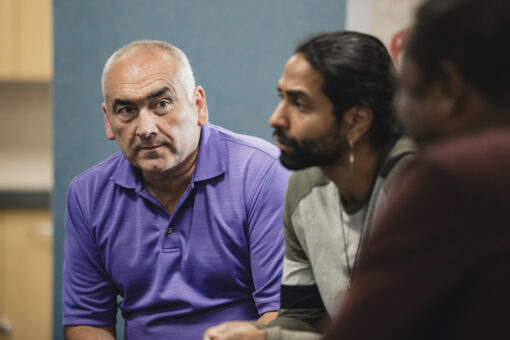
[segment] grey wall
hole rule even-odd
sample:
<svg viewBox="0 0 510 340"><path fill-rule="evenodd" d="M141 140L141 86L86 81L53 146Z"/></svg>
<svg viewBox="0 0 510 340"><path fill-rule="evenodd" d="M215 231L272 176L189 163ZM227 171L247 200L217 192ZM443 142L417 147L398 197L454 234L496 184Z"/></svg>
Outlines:
<svg viewBox="0 0 510 340"><path fill-rule="evenodd" d="M266 123L277 102L276 85L286 61L299 40L314 32L343 29L345 22L345 0L151 0L147 1L125 0L92 0L82 1L54 0L54 43L55 49L54 98L54 189L52 201L55 225L54 254L54 339L62 339L61 320L61 275L63 256L65 199L68 184L74 176L116 151L116 144L107 140L104 133L100 76L104 62L114 50L133 40L149 38L168 41L178 46L188 55L198 83L204 87L212 122L241 133L256 135L271 141L271 130Z"/></svg>

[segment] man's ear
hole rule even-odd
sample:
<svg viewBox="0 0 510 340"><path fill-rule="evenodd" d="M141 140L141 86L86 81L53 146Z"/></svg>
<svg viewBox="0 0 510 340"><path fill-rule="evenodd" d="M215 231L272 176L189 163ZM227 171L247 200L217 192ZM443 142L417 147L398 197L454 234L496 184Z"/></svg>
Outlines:
<svg viewBox="0 0 510 340"><path fill-rule="evenodd" d="M367 133L371 126L373 121L373 111L369 108L356 106L344 112L343 117L343 123L347 129L347 138L349 143L355 144Z"/></svg>
<svg viewBox="0 0 510 340"><path fill-rule="evenodd" d="M454 118L458 115L463 113L467 100L466 83L457 67L452 63L448 61L440 61L438 75L433 91L436 112L445 118Z"/></svg>
<svg viewBox="0 0 510 340"><path fill-rule="evenodd" d="M105 123L106 137L110 140L114 140L115 138L108 119L107 111L107 107L105 103L102 104L102 109L104 113Z"/></svg>
<svg viewBox="0 0 510 340"><path fill-rule="evenodd" d="M198 126L204 126L208 121L208 111L206 102L205 93L202 87L200 86L196 86L194 90L194 94L193 97L194 103L197 113L198 122Z"/></svg>

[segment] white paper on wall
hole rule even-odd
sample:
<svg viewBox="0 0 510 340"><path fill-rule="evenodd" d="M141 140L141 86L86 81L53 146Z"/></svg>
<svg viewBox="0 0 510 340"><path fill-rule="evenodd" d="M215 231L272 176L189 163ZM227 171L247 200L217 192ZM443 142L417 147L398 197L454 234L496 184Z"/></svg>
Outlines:
<svg viewBox="0 0 510 340"><path fill-rule="evenodd" d="M403 39L412 21L415 8L424 0L347 0L347 8L346 29L358 31L374 35L380 39L387 47L394 61L397 65L400 59Z"/></svg>

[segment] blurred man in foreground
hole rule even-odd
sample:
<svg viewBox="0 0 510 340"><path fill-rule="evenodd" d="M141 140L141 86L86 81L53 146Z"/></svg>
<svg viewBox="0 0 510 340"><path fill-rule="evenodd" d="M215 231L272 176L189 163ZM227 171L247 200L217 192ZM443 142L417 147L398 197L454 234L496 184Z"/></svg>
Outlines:
<svg viewBox="0 0 510 340"><path fill-rule="evenodd" d="M510 290L510 211L509 207L510 177L510 50L507 45L510 40L510 2L506 0L429 0L420 7L405 50L398 103L400 119L422 146L420 153L404 170L389 198L387 210L374 226L370 239L362 251L352 290L346 297L334 325L323 339L510 339Z"/></svg>

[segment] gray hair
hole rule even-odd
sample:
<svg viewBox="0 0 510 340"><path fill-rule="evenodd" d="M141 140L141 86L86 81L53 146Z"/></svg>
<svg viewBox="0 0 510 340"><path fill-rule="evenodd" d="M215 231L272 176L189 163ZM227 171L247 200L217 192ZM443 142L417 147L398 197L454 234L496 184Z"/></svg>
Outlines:
<svg viewBox="0 0 510 340"><path fill-rule="evenodd" d="M102 74L102 90L104 99L106 103L105 79L111 68L114 63L120 60L131 56L140 51L147 52L152 52L159 50L167 53L175 60L178 70L177 79L183 87L190 101L193 99L193 93L195 86L195 81L192 69L188 59L184 52L172 44L163 41L151 40L141 40L137 41L134 41L120 48L111 55L104 66Z"/></svg>

